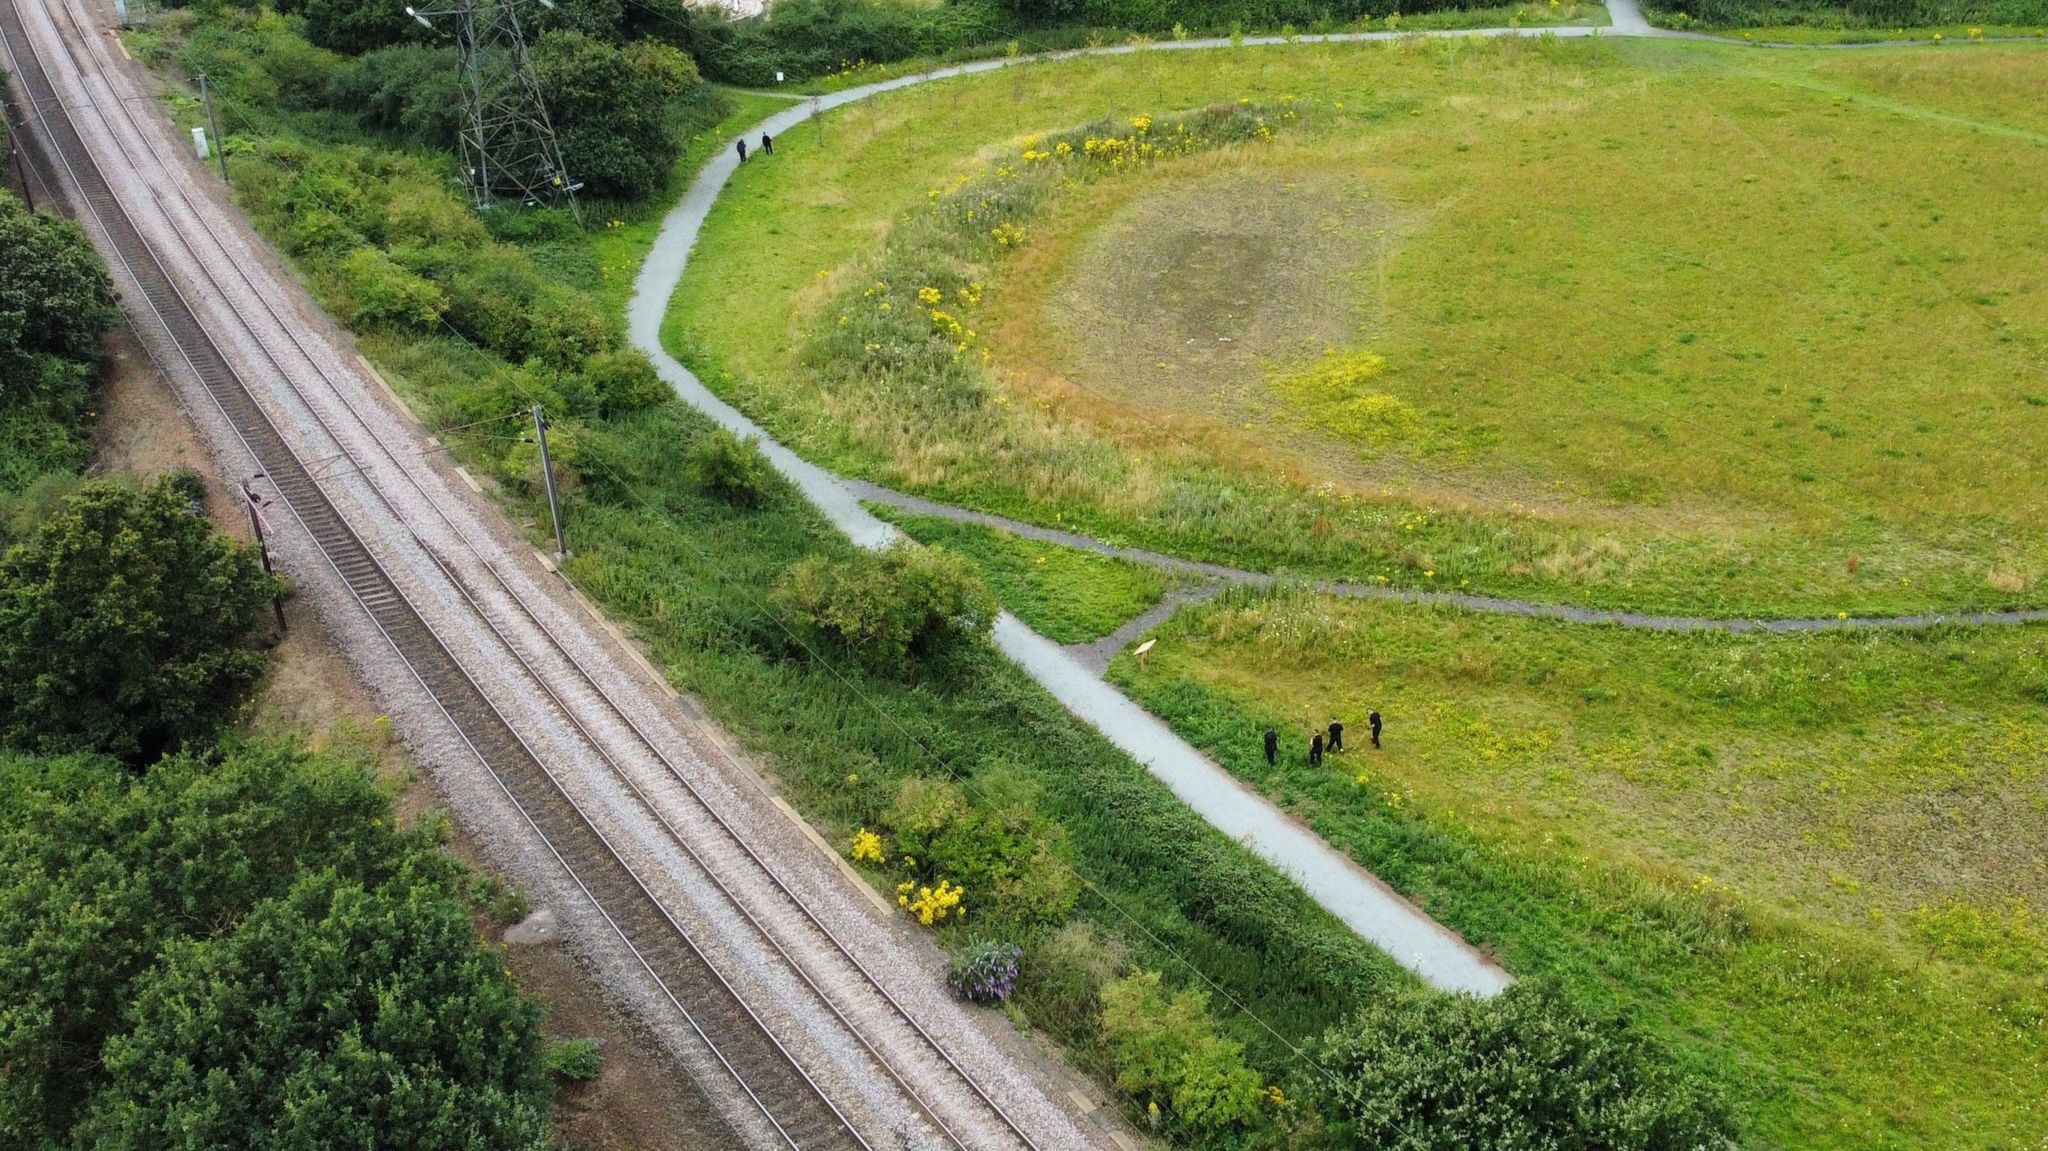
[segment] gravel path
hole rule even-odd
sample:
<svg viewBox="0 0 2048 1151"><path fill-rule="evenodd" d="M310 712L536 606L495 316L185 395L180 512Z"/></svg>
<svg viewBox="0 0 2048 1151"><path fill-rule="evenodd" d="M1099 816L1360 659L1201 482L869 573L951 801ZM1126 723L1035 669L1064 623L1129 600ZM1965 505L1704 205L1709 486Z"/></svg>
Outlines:
<svg viewBox="0 0 2048 1151"><path fill-rule="evenodd" d="M1097 643L1062 649L1004 613L994 632L999 647L1075 713L1144 765L1203 816L1295 879L1323 906L1436 986L1490 995L1510 982L1502 969L1244 786L1103 680L1101 672L1121 648L1169 616L1182 600L1169 600ZM664 348L659 331L700 229L739 161L722 148L708 162L667 218L637 278L628 311L629 335L680 397L724 427L758 441L767 457L826 517L861 547L880 548L901 537L900 531L866 511L863 500L1001 529L1222 583L1260 586L1278 583L1276 576L1134 549L898 493L867 482L843 478L802 458L712 392ZM1913 628L1948 623L1999 625L2048 620L2048 609L1887 617L1752 620L1631 613L1486 596L1415 591L1326 580L1308 585L1335 595L1454 606L1475 611L1655 630L1792 633L1842 629ZM1232 47L1228 39L1210 38L1074 50L1024 58L983 60L836 92L774 114L745 132L782 134L819 112L910 86L1039 60ZM1635 0L1608 0L1611 27L1501 28L1412 33L1389 32L1244 38L1244 44L1368 42L1409 37L1618 36L1734 41L1652 27Z"/></svg>
<svg viewBox="0 0 2048 1151"><path fill-rule="evenodd" d="M914 1090L973 1147L1015 1146L889 1004L891 997L1048 1151L1108 1146L1101 1130L1075 1119L1058 1084L1035 1074L1011 1029L991 1014L964 1009L943 992L941 960L928 941L873 905L773 802L763 783L726 752L717 732L649 675L507 526L500 511L454 476L444 457L383 391L337 330L189 157L133 72L122 67L87 0L14 0L62 102L141 232L300 459L311 462L329 498L497 709L677 919L692 926L714 962L877 1148L942 1146L905 1091ZM770 1147L774 1137L539 841L379 634L287 511L270 514L275 550L297 587L339 637L440 792L497 863L561 919L569 943L697 1077L747 1143ZM202 426L224 477L248 476L254 463L127 282L122 284L137 331ZM857 942L857 963L829 943L832 936Z"/></svg>
<svg viewBox="0 0 2048 1151"><path fill-rule="evenodd" d="M1337 596L1451 606L1474 611L1670 632L1708 631L1787 634L1839 630L1912 629L1946 624L2007 625L2048 621L2048 609L1920 614L1903 616L1752 619L1679 616L1619 611L1461 593L1423 591L1329 580L1292 580L1265 573L1187 560L1166 554L1111 544L1088 536L931 501L859 480L843 481L858 499L923 515L989 527L1039 541L1063 545L1221 583L1257 587L1298 586Z"/></svg>
<svg viewBox="0 0 2048 1151"><path fill-rule="evenodd" d="M1289 876L1321 905L1432 985L1487 996L1507 986L1511 979L1498 965L1395 893L1388 886L1238 781L1101 678L1093 653L1076 654L1038 635L1006 612L997 621L994 637L999 648L1075 714L1144 766L1208 821ZM732 432L757 440L768 458L826 518L860 546L879 549L902 537L900 532L861 506L862 489L797 455L711 391L663 347L659 329L705 218L739 162L732 151L719 149L668 215L636 280L628 311L629 336L681 398ZM833 93L769 117L746 132L782 134L814 113L920 83L1000 69L1012 62L1002 59L974 62ZM1147 50L1187 50L1228 47L1227 38L1156 43ZM1299 38L1300 42L1394 40L1395 33L1359 33ZM1133 53L1135 45L1051 54L1050 58ZM1534 30L1490 29L1447 35L1511 36L1537 34ZM1565 28L1546 32L1574 36L1598 34L1603 29ZM1190 574L1217 575L1206 565L1185 565ZM1279 37L1257 37L1246 44L1288 43Z"/></svg>

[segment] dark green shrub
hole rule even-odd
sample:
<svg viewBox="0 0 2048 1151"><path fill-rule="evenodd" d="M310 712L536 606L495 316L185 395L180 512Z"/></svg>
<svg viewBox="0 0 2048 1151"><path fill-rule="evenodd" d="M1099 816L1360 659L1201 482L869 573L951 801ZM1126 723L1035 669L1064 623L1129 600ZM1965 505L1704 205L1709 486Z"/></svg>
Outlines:
<svg viewBox="0 0 2048 1151"><path fill-rule="evenodd" d="M90 365L98 360L101 339L117 315L109 277L81 228L62 217L29 211L9 193L0 193L0 289L0 399L12 400L22 383L33 382L17 374L19 358L45 354Z"/></svg>
<svg viewBox="0 0 2048 1151"><path fill-rule="evenodd" d="M372 886L389 881L410 858L414 867L445 865L446 859L392 822L389 801L362 767L275 745L235 745L218 754L162 759L140 778L105 760L0 757L0 916L0 1003L7 1005L0 1037L0 1142L19 1147L79 1146L65 1137L81 1107L107 1075L101 1056L108 1039L125 1028L138 981L173 943L231 930L258 904L286 893L297 878L313 871ZM210 1052L192 1051L190 1067L214 1066Z"/></svg>
<svg viewBox="0 0 2048 1151"><path fill-rule="evenodd" d="M602 1057L599 1042L591 1037L551 1042L548 1046L545 1055L545 1063L549 1072L564 1079L581 1082L595 1079L601 1071Z"/></svg>
<svg viewBox="0 0 2048 1151"><path fill-rule="evenodd" d="M426 147L451 151L457 146L461 121L461 76L453 46L403 43L372 50L338 68L332 77L330 98L334 106L354 111L365 126Z"/></svg>
<svg viewBox="0 0 2048 1151"><path fill-rule="evenodd" d="M393 0L305 0L305 32L312 44L337 52L355 55L397 43L417 27L405 13L403 2Z"/></svg>
<svg viewBox="0 0 2048 1151"><path fill-rule="evenodd" d="M582 370L584 384L595 403L598 415L607 419L661 403L674 394L660 378L643 352L628 348L589 357Z"/></svg>
<svg viewBox="0 0 2048 1151"><path fill-rule="evenodd" d="M736 506L755 507L762 503L771 487L771 469L755 439L741 437L723 428L714 428L697 438L684 457L685 472L699 487Z"/></svg>
<svg viewBox="0 0 2048 1151"><path fill-rule="evenodd" d="M1420 995L1382 999L1324 1037L1319 1062L1336 1076L1323 1103L1344 1146L1363 1149L1396 1146L1431 1151L1714 1151L1733 1145L1734 1125L1726 1108L1705 1085L1674 1072L1664 1051L1619 1019L1580 1011L1554 986L1521 983L1489 1001L1462 996Z"/></svg>
<svg viewBox="0 0 2048 1151"><path fill-rule="evenodd" d="M543 35L532 51L533 68L548 97L549 110L569 173L595 195L638 200L665 187L682 148L683 138L675 129L681 102L700 81L695 65L684 54L664 44L642 40L621 48L574 31L556 31Z"/></svg>
<svg viewBox="0 0 2048 1151"><path fill-rule="evenodd" d="M106 1084L90 1105L75 1141L98 1151L136 1151L173 1146L268 1148L354 1147L417 1151L551 1148L546 1082L539 1066L538 1010L521 998L497 950L479 946L464 907L438 883L406 872L368 887L321 871L306 875L284 897L259 905L230 933L167 948L157 966L137 982L127 1027L105 1045Z"/></svg>
<svg viewBox="0 0 2048 1151"><path fill-rule="evenodd" d="M94 750L140 766L177 747L210 739L231 716L262 673L262 656L248 646L259 611L280 586L262 571L254 551L216 533L173 479L139 491L103 480L89 483L0 560L0 740L13 747L50 752Z"/></svg>
<svg viewBox="0 0 2048 1151"><path fill-rule="evenodd" d="M910 671L914 665L942 660L961 646L986 638L999 607L966 559L941 549L899 544L878 553L861 553L837 564L815 554L793 564L777 583L773 597L791 624L815 642L848 652L872 668L899 674Z"/></svg>
<svg viewBox="0 0 2048 1151"><path fill-rule="evenodd" d="M1166 1126L1208 1136L1247 1125L1258 1116L1263 1091L1259 1076L1244 1062L1242 1045L1219 1034L1207 1011L1207 993L1191 988L1172 994L1161 987L1158 972L1140 972L1111 982L1102 989L1101 1035L1116 1070L1117 1086Z"/></svg>

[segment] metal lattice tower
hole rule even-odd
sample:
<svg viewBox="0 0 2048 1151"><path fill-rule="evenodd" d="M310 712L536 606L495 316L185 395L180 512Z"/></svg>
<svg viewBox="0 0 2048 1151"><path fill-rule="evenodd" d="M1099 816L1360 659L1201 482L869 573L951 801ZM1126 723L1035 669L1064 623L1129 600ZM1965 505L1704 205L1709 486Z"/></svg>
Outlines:
<svg viewBox="0 0 2048 1151"><path fill-rule="evenodd" d="M451 19L463 78L463 122L461 144L464 178L475 209L487 210L506 197L530 206L564 197L575 211L575 191L582 186L570 179L531 64L519 19L519 8L530 3L553 9L552 0L442 0L424 7L406 7L407 14L432 29L431 17Z"/></svg>

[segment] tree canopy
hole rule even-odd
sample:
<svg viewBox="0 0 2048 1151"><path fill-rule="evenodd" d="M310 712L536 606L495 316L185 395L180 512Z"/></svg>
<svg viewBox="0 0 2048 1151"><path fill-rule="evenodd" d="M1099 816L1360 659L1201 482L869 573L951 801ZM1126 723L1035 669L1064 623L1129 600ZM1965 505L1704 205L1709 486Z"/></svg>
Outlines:
<svg viewBox="0 0 2048 1151"><path fill-rule="evenodd" d="M95 1151L149 1151L174 1146L289 1150L342 1147L399 1151L477 1151L551 1147L537 1010L520 998L498 953L478 947L463 906L409 868L369 888L326 871L304 876L285 897L257 906L233 933L175 943L138 983L130 1025L104 1049L108 1081L89 1111L78 1143Z"/></svg>
<svg viewBox="0 0 2048 1151"><path fill-rule="evenodd" d="M262 656L248 645L258 610L280 587L262 571L255 551L216 533L211 522L195 508L190 484L168 476L141 490L111 481L90 481L0 559L0 744L43 752L99 751L141 767L168 750L208 739L230 718L262 673Z"/></svg>
<svg viewBox="0 0 2048 1151"><path fill-rule="evenodd" d="M685 53L654 41L640 40L622 47L569 30L547 32L533 48L532 59L569 172L595 195L635 199L661 190L682 150L683 140L676 128L678 102L700 83L696 67Z"/></svg>
<svg viewBox="0 0 2048 1151"><path fill-rule="evenodd" d="M137 981L171 941L228 932L254 905L283 894L307 867L367 885L388 881L419 846L390 826L388 803L361 768L273 746L240 746L218 756L172 756L138 777L105 760L87 757L54 758L0 757L0 1067L0 1145L37 1146L61 1140L86 1097L99 1085L101 1047L121 1027Z"/></svg>
<svg viewBox="0 0 2048 1151"><path fill-rule="evenodd" d="M101 337L117 316L110 280L85 234L75 223L61 217L30 211L12 196L0 191L0 367L7 367L13 357L42 354L88 363L98 360ZM0 380L11 394L18 379L11 371L0 371Z"/></svg>

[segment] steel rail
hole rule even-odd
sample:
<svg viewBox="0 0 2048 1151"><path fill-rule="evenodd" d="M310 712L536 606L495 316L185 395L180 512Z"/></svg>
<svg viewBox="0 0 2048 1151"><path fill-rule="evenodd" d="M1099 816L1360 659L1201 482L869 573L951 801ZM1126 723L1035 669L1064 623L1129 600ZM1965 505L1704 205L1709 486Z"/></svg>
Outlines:
<svg viewBox="0 0 2048 1151"><path fill-rule="evenodd" d="M12 0L0 6L0 41L35 109L52 157L63 170L154 319L248 454L264 467L294 517L370 621L558 863L786 1144L796 1149L849 1140L864 1151L872 1149L697 946L461 664L402 587L327 498L247 384L198 321L197 314L113 192L112 185L61 104L64 120L51 120L34 88L54 94L38 47L28 33ZM793 1133L670 985L677 973L672 963L667 977L658 969L664 956L637 943L534 813L493 762L493 753L510 751L547 778L560 802L575 815L576 829L594 839L657 916L683 941L704 971L715 977L798 1079L832 1116L829 1126L812 1121ZM14 49L17 39L29 55Z"/></svg>
<svg viewBox="0 0 2048 1151"><path fill-rule="evenodd" d="M553 649L693 799L699 807L774 887L915 1033L936 1056L1029 1151L1041 1151L1038 1144L861 961L855 953L782 878L680 768L568 644L564 642L465 527L447 511L373 425L349 393L348 382L338 382L239 263L230 259L229 264L312 370L328 382L332 393L385 457ZM952 1143L966 1151L966 1143L795 958L623 768L602 738L598 737L471 592L464 578L414 532L414 542L437 564L473 610L576 729L676 843L834 1015ZM287 373L280 377L367 480L372 473ZM229 254L205 213L193 205L190 192L181 183L172 185L192 216L223 255ZM158 137L138 122L132 109L122 101L122 113L159 162L170 170L175 164L163 157ZM194 266L217 288L223 287L180 231L179 240L194 257ZM380 486L370 487L394 518L403 520ZM95 56L91 62L111 92L105 62ZM75 11L66 5L66 15L82 38ZM252 338L261 346L262 339L235 310Z"/></svg>

